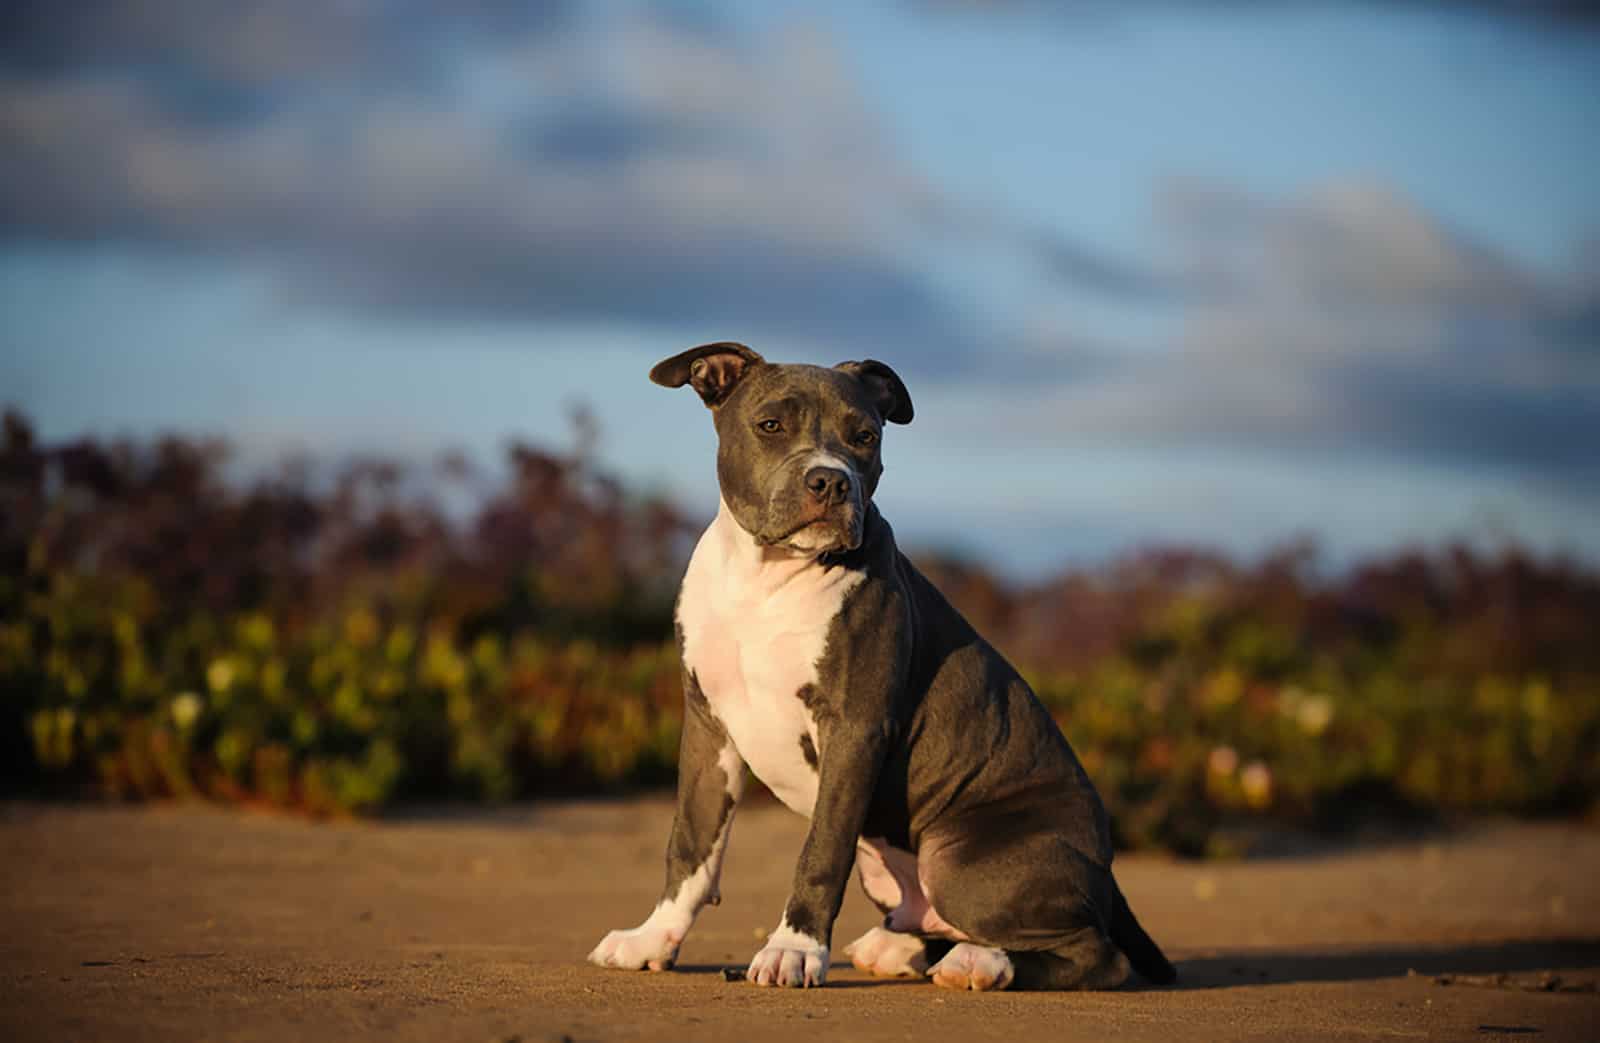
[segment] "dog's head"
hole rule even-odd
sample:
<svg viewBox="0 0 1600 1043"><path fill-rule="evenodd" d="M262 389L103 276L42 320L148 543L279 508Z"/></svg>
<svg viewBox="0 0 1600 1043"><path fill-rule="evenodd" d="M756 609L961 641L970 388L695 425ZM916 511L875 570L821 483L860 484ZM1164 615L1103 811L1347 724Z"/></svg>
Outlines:
<svg viewBox="0 0 1600 1043"><path fill-rule="evenodd" d="M697 347L664 360L650 371L652 381L667 387L692 386L712 412L719 441L718 476L723 498L736 521L762 545L781 546L809 554L854 549L860 545L867 507L882 475L881 440L885 423L907 424L913 419L913 405L903 383L890 367L874 360L844 362L832 368L798 364L772 364L745 345L723 342Z"/></svg>

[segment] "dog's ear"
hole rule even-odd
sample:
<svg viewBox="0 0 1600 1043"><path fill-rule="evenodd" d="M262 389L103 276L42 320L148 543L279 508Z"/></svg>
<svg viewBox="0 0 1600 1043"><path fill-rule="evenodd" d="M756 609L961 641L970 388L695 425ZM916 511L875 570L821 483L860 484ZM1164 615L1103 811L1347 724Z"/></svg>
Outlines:
<svg viewBox="0 0 1600 1043"><path fill-rule="evenodd" d="M885 421L900 424L910 424L914 415L913 404L906 387L899 377L888 365L876 360L841 362L835 369L850 373L863 383L873 395L880 415Z"/></svg>
<svg viewBox="0 0 1600 1043"><path fill-rule="evenodd" d="M661 361L650 372L650 379L657 384L668 387L679 387L689 383L708 407L717 407L751 368L764 362L763 357L745 345L732 342L717 342L693 348Z"/></svg>

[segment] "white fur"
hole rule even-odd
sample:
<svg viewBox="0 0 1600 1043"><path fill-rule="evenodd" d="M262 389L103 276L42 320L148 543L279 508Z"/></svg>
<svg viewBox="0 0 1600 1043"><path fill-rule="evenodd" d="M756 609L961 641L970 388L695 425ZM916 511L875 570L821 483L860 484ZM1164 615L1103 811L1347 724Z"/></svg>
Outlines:
<svg viewBox="0 0 1600 1043"><path fill-rule="evenodd" d="M1001 949L985 947L968 942L963 942L953 947L943 959L929 970L928 974L937 986L949 989L983 991L1005 989L1013 982L1014 968L1008 955Z"/></svg>
<svg viewBox="0 0 1600 1043"><path fill-rule="evenodd" d="M738 753L757 777L789 808L809 818L816 799L817 773L803 756L799 739L805 733L817 744L817 724L796 693L817 680L816 665L825 650L828 631L846 595L862 581L863 573L839 567L821 568L813 556L782 548L762 547L738 525L724 502L694 550L682 587L677 614L683 635L683 658L716 716L727 730Z"/></svg>
<svg viewBox="0 0 1600 1043"><path fill-rule="evenodd" d="M864 972L885 977L920 977L925 975L929 968L924 940L914 935L891 931L881 927L875 927L845 947L844 953L850 957L855 967Z"/></svg>
<svg viewBox="0 0 1600 1043"><path fill-rule="evenodd" d="M602 967L637 970L647 968L653 971L665 970L673 963L684 936L684 932L675 932L651 922L651 918L637 928L610 931L588 956L590 962Z"/></svg>
<svg viewBox="0 0 1600 1043"><path fill-rule="evenodd" d="M790 987L811 987L824 985L829 964L829 948L808 934L795 930L784 920L752 960L747 971L746 979L758 985L776 985Z"/></svg>
<svg viewBox="0 0 1600 1043"><path fill-rule="evenodd" d="M807 458L804 463L804 469L808 470L815 467L828 467L844 471L851 479L853 483L859 480L854 462L837 454L821 450L815 450ZM858 486L852 486L852 492L860 491Z"/></svg>

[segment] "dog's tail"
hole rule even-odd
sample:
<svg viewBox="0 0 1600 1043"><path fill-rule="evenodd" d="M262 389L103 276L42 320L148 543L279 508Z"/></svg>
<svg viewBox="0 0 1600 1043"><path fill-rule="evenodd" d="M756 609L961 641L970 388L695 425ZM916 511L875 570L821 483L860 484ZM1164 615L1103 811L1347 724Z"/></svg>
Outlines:
<svg viewBox="0 0 1600 1043"><path fill-rule="evenodd" d="M1176 971L1157 945L1139 924L1114 878L1112 882L1114 902L1109 931L1112 940L1122 951L1136 971L1152 985L1166 985L1174 983L1177 978Z"/></svg>

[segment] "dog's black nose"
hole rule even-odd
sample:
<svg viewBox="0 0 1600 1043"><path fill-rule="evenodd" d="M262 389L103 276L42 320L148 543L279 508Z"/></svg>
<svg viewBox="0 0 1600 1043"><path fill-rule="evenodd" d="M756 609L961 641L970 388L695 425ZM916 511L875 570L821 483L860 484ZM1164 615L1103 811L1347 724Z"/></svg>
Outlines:
<svg viewBox="0 0 1600 1043"><path fill-rule="evenodd" d="M851 491L851 480L849 475L840 469L820 466L808 470L804 477L804 484L809 493L819 502L830 506L844 503Z"/></svg>

